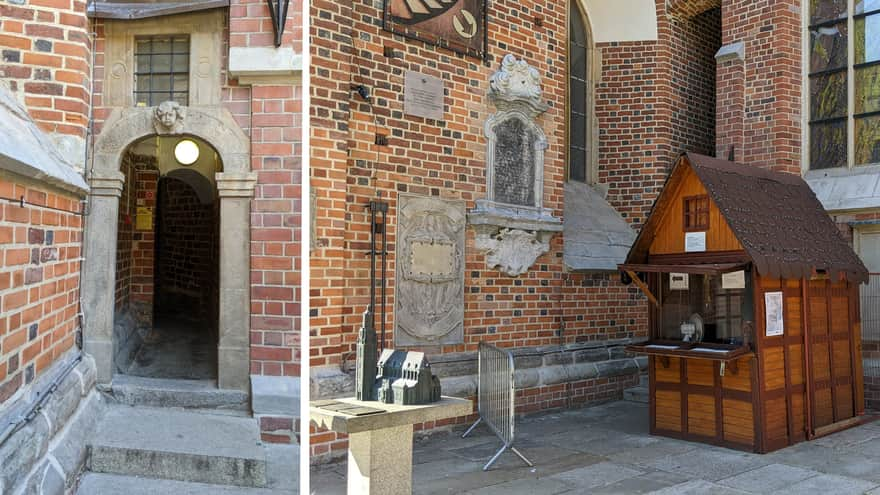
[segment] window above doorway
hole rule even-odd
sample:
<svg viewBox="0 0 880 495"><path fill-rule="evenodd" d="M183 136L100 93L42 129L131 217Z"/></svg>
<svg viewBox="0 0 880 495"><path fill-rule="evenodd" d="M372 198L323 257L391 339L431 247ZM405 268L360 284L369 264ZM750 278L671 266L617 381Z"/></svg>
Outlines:
<svg viewBox="0 0 880 495"><path fill-rule="evenodd" d="M190 40L188 35L164 35L162 36L139 36L135 38L134 98L136 106L155 106L164 101L174 101L182 105L189 105Z"/></svg>

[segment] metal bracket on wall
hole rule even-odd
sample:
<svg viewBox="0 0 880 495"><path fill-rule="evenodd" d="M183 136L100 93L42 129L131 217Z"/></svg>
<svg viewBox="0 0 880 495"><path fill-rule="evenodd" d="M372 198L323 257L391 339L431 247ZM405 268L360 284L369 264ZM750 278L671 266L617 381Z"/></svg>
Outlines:
<svg viewBox="0 0 880 495"><path fill-rule="evenodd" d="M280 47L282 43L282 38L289 5L289 0L266 0L270 13L275 37L274 41L275 47Z"/></svg>

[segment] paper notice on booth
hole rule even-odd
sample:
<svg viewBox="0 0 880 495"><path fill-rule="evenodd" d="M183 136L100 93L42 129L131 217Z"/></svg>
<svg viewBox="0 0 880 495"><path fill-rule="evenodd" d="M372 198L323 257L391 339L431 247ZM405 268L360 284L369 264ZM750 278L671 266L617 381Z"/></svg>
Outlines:
<svg viewBox="0 0 880 495"><path fill-rule="evenodd" d="M702 252L706 251L706 232L687 232L685 235L685 252Z"/></svg>
<svg viewBox="0 0 880 495"><path fill-rule="evenodd" d="M765 335L769 337L783 335L784 331L783 316L783 292L767 292L765 295L765 306L766 328Z"/></svg>
<svg viewBox="0 0 880 495"><path fill-rule="evenodd" d="M722 289L745 289L745 272L741 270L739 271L726 273L722 274Z"/></svg>

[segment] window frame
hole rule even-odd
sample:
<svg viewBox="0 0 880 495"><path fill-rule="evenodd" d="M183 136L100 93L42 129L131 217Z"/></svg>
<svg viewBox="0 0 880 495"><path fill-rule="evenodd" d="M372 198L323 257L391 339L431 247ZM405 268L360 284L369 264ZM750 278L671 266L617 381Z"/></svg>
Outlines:
<svg viewBox="0 0 880 495"><path fill-rule="evenodd" d="M584 26L586 51L587 55L586 64L586 107L585 126L586 162L583 183L590 185L598 183L598 172L597 167L598 159L595 114L595 85L597 69L600 65L596 60L598 53L595 47L588 15L584 6L580 0L569 0L566 16L566 22L567 34L565 43L566 51L565 78L565 145L564 154L565 182L583 182L571 178L571 164L570 160L571 148L571 83L571 46L570 17L573 9L579 13Z"/></svg>
<svg viewBox="0 0 880 495"><path fill-rule="evenodd" d="M846 20L847 34L846 89L847 93L846 116L837 118L846 120L846 166L811 169L811 116L810 67L812 48L811 38L810 7L811 0L802 0L801 6L802 36L802 119L801 142L803 143L801 157L801 169L804 176L818 177L880 172L880 161L862 164L856 164L855 149L856 139L855 135L856 121L860 118L869 118L873 116L880 116L880 110L876 111L856 113L855 82L857 69L880 64L880 60L871 62L855 63L855 27L857 19L880 14L880 8L860 13L855 13L856 0L847 0L847 9ZM832 24L834 21L825 21L817 25ZM821 71L816 74L830 73L835 71ZM821 119L830 122L837 119Z"/></svg>
<svg viewBox="0 0 880 495"><path fill-rule="evenodd" d="M683 197L682 200L683 228L684 232L707 232L710 228L710 207L709 196L706 194ZM692 202L696 204L693 217L690 214L688 206ZM700 214L705 214L705 223L699 223ZM696 219L694 224L689 226L688 220L695 217Z"/></svg>
<svg viewBox="0 0 880 495"><path fill-rule="evenodd" d="M133 37L133 44L132 53L134 61L132 69L132 90L131 95L134 106L139 106L138 95L147 95L147 100L145 106L156 106L167 100L153 101L153 94L171 94L171 101L177 101L174 95L180 95L186 102L183 106L189 106L191 93L192 83L191 63L193 54L192 43L192 37L188 32L179 34L138 34ZM186 38L186 54L187 63L185 72L174 72L174 61L175 55L182 56L185 52L176 52L175 47L175 38ZM153 56L169 56L169 72L154 71L153 62ZM165 76L170 79L169 91L153 90L153 78ZM167 53L154 51L153 46L156 40L167 38L171 46L171 51ZM148 72L138 72L138 56L150 55L150 68ZM186 76L186 91L174 90L174 76ZM150 78L149 90L140 92L137 88L138 77L143 76ZM148 54L138 53L138 41L149 40L151 49Z"/></svg>

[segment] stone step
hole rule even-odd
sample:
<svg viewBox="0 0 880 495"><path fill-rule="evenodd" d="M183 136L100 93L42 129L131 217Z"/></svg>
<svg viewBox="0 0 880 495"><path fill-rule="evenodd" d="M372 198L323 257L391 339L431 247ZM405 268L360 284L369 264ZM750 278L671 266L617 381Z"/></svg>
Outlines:
<svg viewBox="0 0 880 495"><path fill-rule="evenodd" d="M181 410L115 405L107 410L98 427L95 437L90 443L91 453L88 470L93 472L216 484L252 487L265 487L267 483L267 465L265 452L260 442L259 428L256 419Z"/></svg>
<svg viewBox="0 0 880 495"><path fill-rule="evenodd" d="M81 480L76 495L156 495L160 494L191 495L279 495L294 493L293 489L284 491L261 488L253 488L177 481L140 477L93 473L86 473Z"/></svg>
<svg viewBox="0 0 880 495"><path fill-rule="evenodd" d="M115 402L131 406L166 407L174 407L190 409L217 409L245 415L250 411L247 392L235 390L218 389L215 380L191 380L150 378L116 374L113 379L110 388L104 392Z"/></svg>
<svg viewBox="0 0 880 495"><path fill-rule="evenodd" d="M624 390L623 395L624 400L632 402L645 403L649 403L649 390L648 375L641 375L640 378L639 385Z"/></svg>
<svg viewBox="0 0 880 495"><path fill-rule="evenodd" d="M626 401L642 403L649 403L649 393L647 388L635 387L630 389L624 390L623 396Z"/></svg>

